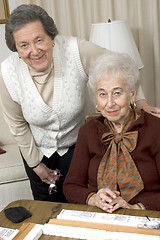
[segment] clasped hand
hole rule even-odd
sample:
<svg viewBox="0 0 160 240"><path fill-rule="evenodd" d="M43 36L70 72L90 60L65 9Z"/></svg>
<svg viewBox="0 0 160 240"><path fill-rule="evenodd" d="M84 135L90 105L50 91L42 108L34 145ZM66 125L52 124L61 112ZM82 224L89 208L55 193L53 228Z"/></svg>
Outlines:
<svg viewBox="0 0 160 240"><path fill-rule="evenodd" d="M115 211L116 209L121 208L130 208L134 209L134 205L131 205L127 202L120 196L120 192L118 191L113 191L108 188L105 188L101 189L95 194L91 196L88 202L88 205L96 206L109 213L111 213Z"/></svg>

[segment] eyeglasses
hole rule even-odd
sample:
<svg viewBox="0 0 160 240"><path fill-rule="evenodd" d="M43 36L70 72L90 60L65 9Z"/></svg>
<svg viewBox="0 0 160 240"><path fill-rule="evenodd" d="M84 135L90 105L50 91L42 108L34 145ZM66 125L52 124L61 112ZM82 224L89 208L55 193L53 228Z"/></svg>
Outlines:
<svg viewBox="0 0 160 240"><path fill-rule="evenodd" d="M153 221L146 215L145 215L148 221L148 222L145 223L145 225L147 228L158 229L160 228L160 224L158 222L154 221Z"/></svg>
<svg viewBox="0 0 160 240"><path fill-rule="evenodd" d="M59 180L62 175L59 169L57 169L53 171L53 179L51 181L51 185L50 183L48 190L50 195L51 194L55 194L53 193L57 192L57 185L56 184L58 180L59 182Z"/></svg>
<svg viewBox="0 0 160 240"><path fill-rule="evenodd" d="M160 229L160 223L151 219L146 215L145 216L147 221L144 223L138 224L138 227L141 228L145 228L156 229Z"/></svg>

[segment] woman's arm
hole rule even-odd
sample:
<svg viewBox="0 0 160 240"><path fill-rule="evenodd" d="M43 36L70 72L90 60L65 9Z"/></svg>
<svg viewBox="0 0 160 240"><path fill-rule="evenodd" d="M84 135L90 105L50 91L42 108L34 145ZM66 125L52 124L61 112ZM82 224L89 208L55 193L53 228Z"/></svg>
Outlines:
<svg viewBox="0 0 160 240"><path fill-rule="evenodd" d="M43 155L37 148L33 137L28 124L25 120L22 113L21 106L17 103L12 100L4 83L1 73L0 74L0 98L4 116L6 122L9 127L10 130L21 151L24 158L27 162L30 167L33 167L39 164L43 157Z"/></svg>
<svg viewBox="0 0 160 240"><path fill-rule="evenodd" d="M53 170L50 169L44 165L41 161L43 157L43 155L36 146L33 136L31 132L28 124L25 120L20 105L12 100L10 96L2 78L1 73L0 74L0 100L2 107L5 120L15 140L18 145L23 156L29 166L32 167L34 172L40 177L42 181L50 185L51 179L53 179Z"/></svg>
<svg viewBox="0 0 160 240"><path fill-rule="evenodd" d="M141 203L142 203L145 209L151 210L160 211L160 192L142 192L142 193L134 197L130 202L131 205L132 203L132 205L140 202Z"/></svg>
<svg viewBox="0 0 160 240"><path fill-rule="evenodd" d="M90 143L87 141L89 141L88 136L92 139L92 134L89 129L85 125L80 128L80 129L76 145L70 167L63 186L63 190L66 197L69 202L73 203L86 204L86 201L89 194L93 192L96 192L97 190L96 186L89 184L89 171L93 171L90 168L90 163L92 156L91 157L91 152L89 150Z"/></svg>
<svg viewBox="0 0 160 240"><path fill-rule="evenodd" d="M145 113L144 116L144 121L140 131L139 141L137 147L137 153L135 149L135 153L134 158L135 160L138 156L138 161L137 163L139 167L139 171L143 179L145 187L146 190L141 192L134 197L134 198L130 200L129 204L134 204L139 202L143 204L146 209L155 210L160 210L160 119L149 114Z"/></svg>

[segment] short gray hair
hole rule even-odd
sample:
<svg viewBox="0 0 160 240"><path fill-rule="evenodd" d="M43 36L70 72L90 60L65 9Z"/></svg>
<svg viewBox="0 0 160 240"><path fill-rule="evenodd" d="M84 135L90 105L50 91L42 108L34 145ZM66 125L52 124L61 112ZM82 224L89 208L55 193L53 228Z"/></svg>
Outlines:
<svg viewBox="0 0 160 240"><path fill-rule="evenodd" d="M13 32L25 25L31 22L37 21L38 20L42 23L44 30L48 36L49 35L53 40L58 33L58 31L54 22L54 21L48 14L44 9L39 6L31 4L27 5L28 4L23 4L14 9L11 14L7 20L5 27L5 35L6 43L9 49L14 52L17 51L13 34Z"/></svg>
<svg viewBox="0 0 160 240"><path fill-rule="evenodd" d="M127 54L121 53L105 53L94 61L90 70L89 75L89 80L88 85L91 96L96 97L96 86L98 81L103 78L114 75L120 76L126 79L128 85L129 91L132 91L137 89L139 85L140 76L139 70L133 59Z"/></svg>

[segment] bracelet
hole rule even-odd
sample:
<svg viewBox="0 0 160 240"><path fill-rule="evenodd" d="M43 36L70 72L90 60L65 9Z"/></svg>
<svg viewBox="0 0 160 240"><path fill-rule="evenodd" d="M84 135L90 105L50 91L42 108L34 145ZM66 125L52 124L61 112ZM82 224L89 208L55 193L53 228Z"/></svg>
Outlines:
<svg viewBox="0 0 160 240"><path fill-rule="evenodd" d="M86 201L86 205L88 205L88 202L91 197L95 194L97 194L95 192L91 192L87 197Z"/></svg>
<svg viewBox="0 0 160 240"><path fill-rule="evenodd" d="M145 210L145 209L142 205L141 203L136 203L141 210Z"/></svg>

